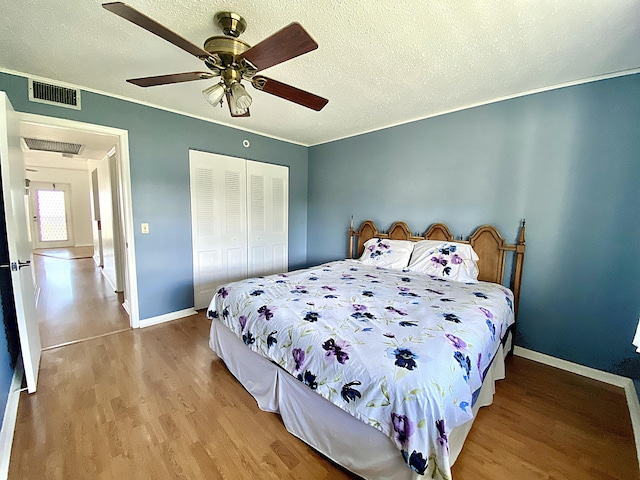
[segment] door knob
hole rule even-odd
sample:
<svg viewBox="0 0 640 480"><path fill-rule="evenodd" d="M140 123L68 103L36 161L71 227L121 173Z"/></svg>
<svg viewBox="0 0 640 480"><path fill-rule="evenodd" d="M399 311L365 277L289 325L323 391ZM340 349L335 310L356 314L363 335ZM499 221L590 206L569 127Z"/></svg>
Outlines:
<svg viewBox="0 0 640 480"><path fill-rule="evenodd" d="M0 268L10 268L12 272L13 271L17 271L22 268L25 267L30 266L31 262L32 261L28 260L25 262L20 261L16 262L12 262L9 264L4 264L0 265Z"/></svg>

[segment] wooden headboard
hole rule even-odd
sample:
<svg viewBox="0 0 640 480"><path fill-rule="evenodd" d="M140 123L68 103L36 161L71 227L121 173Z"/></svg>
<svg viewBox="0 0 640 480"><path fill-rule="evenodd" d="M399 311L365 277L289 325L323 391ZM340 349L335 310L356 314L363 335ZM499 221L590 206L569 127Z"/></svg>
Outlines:
<svg viewBox="0 0 640 480"><path fill-rule="evenodd" d="M362 255L365 242L373 237L400 240L420 241L424 239L450 241L470 244L479 257L478 265L479 271L478 279L482 281L504 284L505 267L507 252L515 252L515 256L511 278L509 285L514 294L514 313L517 315L525 247L525 221L521 222L519 237L516 244L507 244L504 239L495 227L486 225L480 227L466 240L456 240L447 226L442 223L433 224L422 236L413 235L406 223L399 221L394 223L386 233L378 230L374 222L370 220L363 221L358 230L354 230L352 219L349 234L349 258L358 258Z"/></svg>

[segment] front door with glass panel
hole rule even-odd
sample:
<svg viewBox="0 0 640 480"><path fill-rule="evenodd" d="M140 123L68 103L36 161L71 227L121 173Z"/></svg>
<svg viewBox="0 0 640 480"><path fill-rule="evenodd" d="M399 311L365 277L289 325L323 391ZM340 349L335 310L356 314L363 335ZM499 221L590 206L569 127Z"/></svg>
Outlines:
<svg viewBox="0 0 640 480"><path fill-rule="evenodd" d="M74 245L70 206L70 185L59 183L31 182L30 186L32 225L32 234L35 248L53 248L70 247Z"/></svg>

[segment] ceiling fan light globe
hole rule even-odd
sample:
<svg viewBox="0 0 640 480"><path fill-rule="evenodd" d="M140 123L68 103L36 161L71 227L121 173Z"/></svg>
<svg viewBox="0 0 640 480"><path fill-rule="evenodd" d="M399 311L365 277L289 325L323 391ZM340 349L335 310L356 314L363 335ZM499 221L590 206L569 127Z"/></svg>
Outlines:
<svg viewBox="0 0 640 480"><path fill-rule="evenodd" d="M241 97L236 101L236 105L239 110L246 111L250 106L252 102L251 96L250 98L249 95L246 95Z"/></svg>
<svg viewBox="0 0 640 480"><path fill-rule="evenodd" d="M235 104L236 109L240 111L245 111L249 108L252 103L252 99L244 87L238 82L234 82L231 86L231 94L232 100Z"/></svg>
<svg viewBox="0 0 640 480"><path fill-rule="evenodd" d="M233 111L233 115L238 116L245 116L247 113L247 109L242 110L238 109L234 109Z"/></svg>
<svg viewBox="0 0 640 480"><path fill-rule="evenodd" d="M202 91L203 95L208 102L213 106L219 105L225 93L225 87L223 83L218 83L207 88Z"/></svg>

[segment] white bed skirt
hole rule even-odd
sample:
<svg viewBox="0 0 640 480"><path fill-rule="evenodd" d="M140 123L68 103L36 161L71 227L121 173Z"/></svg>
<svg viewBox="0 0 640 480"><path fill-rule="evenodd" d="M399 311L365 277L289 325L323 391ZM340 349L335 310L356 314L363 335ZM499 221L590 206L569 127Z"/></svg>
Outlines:
<svg viewBox="0 0 640 480"><path fill-rule="evenodd" d="M224 362L229 370L256 400L260 409L280 414L287 430L318 451L350 471L366 479L413 480L425 480L425 476L418 475L405 464L399 450L387 436L373 427L362 422L331 403L270 361L247 348L242 341L220 322L214 319L211 328L210 346ZM478 398L473 408L474 419L480 407L490 405L495 391L495 382L505 377L504 359L508 350L508 343L505 350L502 345L486 376ZM472 426L472 420L452 430L448 437L451 463L453 465Z"/></svg>

